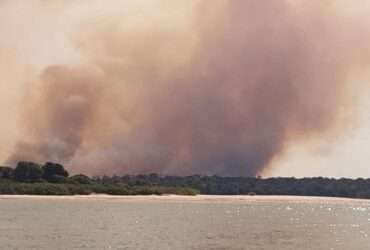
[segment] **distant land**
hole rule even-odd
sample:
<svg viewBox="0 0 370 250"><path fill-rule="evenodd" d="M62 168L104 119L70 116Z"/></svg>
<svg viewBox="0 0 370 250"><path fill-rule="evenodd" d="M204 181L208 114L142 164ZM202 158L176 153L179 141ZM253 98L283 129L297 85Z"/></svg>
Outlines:
<svg viewBox="0 0 370 250"><path fill-rule="evenodd" d="M0 167L0 195L81 195L98 194L121 195L162 195L166 194L183 195L195 195L199 194L210 195L268 195L301 196L336 197L370 199L370 179L351 179L345 178L337 179L320 177L308 178L288 178L278 177L272 178L250 177L230 177L193 175L189 176L163 176L155 173L143 175L105 176L91 177L81 174L70 176L68 172L61 164L48 162L43 165L32 162L19 162L15 168L7 167Z"/></svg>

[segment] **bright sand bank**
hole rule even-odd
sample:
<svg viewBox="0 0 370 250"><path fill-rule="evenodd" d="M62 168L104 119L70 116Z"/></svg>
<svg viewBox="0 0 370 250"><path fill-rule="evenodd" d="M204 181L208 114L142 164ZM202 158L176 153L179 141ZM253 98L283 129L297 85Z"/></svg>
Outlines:
<svg viewBox="0 0 370 250"><path fill-rule="evenodd" d="M145 196L116 196L100 194L93 194L91 195L61 196L26 195L0 195L0 200L15 199L50 200L56 200L97 201L131 202L179 202L216 203L249 203L272 202L306 203L326 203L349 202L353 202L368 203L370 206L370 200L358 199L327 197L318 197L296 196L248 196L238 195L234 196L212 195L181 196L177 195L167 195L157 196L153 195Z"/></svg>

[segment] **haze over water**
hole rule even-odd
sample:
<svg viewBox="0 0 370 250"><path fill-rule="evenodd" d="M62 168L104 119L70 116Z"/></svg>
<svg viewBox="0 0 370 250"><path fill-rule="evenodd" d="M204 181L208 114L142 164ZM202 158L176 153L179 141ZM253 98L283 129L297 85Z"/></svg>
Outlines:
<svg viewBox="0 0 370 250"><path fill-rule="evenodd" d="M278 250L286 249L339 250L368 250L370 243L370 201L342 199L278 197L211 197L207 196L187 197L115 197L101 196L99 197L56 197L52 198L38 197L29 198L9 197L0 197L0 241L2 250L25 249L47 250L52 249L92 249L101 250L105 249L148 250L183 250L187 249L200 250L243 250L271 249Z"/></svg>

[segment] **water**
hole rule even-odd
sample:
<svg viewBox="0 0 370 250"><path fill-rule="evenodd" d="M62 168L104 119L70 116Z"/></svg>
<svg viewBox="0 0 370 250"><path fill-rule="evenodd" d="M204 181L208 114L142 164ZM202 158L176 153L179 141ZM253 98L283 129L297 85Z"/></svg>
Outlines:
<svg viewBox="0 0 370 250"><path fill-rule="evenodd" d="M2 197L0 201L0 249L35 249L39 250L60 249L144 249L173 250L178 249L211 250L271 249L275 250L284 249L319 249L370 250L370 201L308 198L268 198L232 197L228 198L190 197L152 197L110 198L106 197L90 198L16 198Z"/></svg>

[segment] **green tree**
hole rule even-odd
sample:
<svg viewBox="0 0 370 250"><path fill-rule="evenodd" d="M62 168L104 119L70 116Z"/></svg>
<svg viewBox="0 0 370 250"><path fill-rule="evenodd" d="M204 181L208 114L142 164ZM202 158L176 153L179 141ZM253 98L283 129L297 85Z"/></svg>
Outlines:
<svg viewBox="0 0 370 250"><path fill-rule="evenodd" d="M66 182L66 178L70 175L69 174L64 168L61 164L60 164L48 162L42 167L43 171L43 176L41 177L49 182L56 183L62 183Z"/></svg>
<svg viewBox="0 0 370 250"><path fill-rule="evenodd" d="M14 173L14 169L13 169L9 167L0 167L0 178L10 179L13 178Z"/></svg>
<svg viewBox="0 0 370 250"><path fill-rule="evenodd" d="M41 181L42 175L43 175L43 171L40 165L32 162L19 162L16 167L14 171L14 176L15 180L22 182L36 182Z"/></svg>
<svg viewBox="0 0 370 250"><path fill-rule="evenodd" d="M93 183L91 179L87 176L82 174L77 174L79 175L76 175L69 177L68 182L74 184L87 184L85 185L91 184Z"/></svg>

